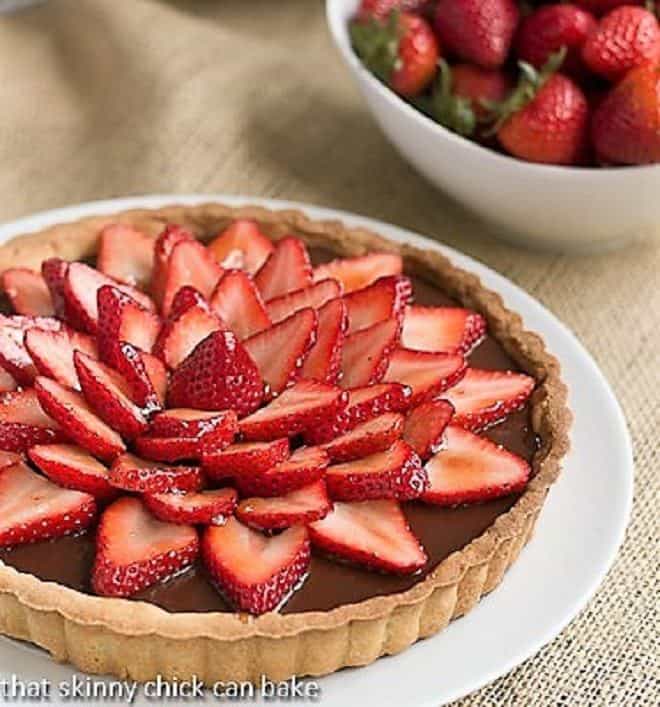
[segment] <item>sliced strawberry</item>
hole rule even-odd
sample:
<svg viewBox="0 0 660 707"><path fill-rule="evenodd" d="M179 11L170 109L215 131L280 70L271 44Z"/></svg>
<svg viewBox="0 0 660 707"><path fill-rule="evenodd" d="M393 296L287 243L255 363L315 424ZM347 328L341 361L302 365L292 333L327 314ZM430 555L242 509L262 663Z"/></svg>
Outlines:
<svg viewBox="0 0 660 707"><path fill-rule="evenodd" d="M328 467L325 478L329 495L333 500L354 501L385 499L410 500L417 498L422 494L428 485L427 475L419 457L409 445L399 439L389 448L366 457Z"/></svg>
<svg viewBox="0 0 660 707"><path fill-rule="evenodd" d="M286 460L269 469L262 471L249 470L243 473L233 473L232 478L242 495L267 497L278 496L285 494L322 478L329 463L329 458L325 451L318 447L302 447L297 450Z"/></svg>
<svg viewBox="0 0 660 707"><path fill-rule="evenodd" d="M381 277L401 274L403 269L402 257L397 254L391 253L370 253L366 255L349 258L337 259L318 266L314 269L313 278L315 282L330 278L338 280L342 285L346 293L361 289L369 285Z"/></svg>
<svg viewBox="0 0 660 707"><path fill-rule="evenodd" d="M65 326L61 321L54 317L50 317L15 315L8 315L0 314L0 326L3 327L7 326L25 332L31 329L36 328L52 331L60 330Z"/></svg>
<svg viewBox="0 0 660 707"><path fill-rule="evenodd" d="M116 223L105 226L100 235L100 241L96 264L97 269L119 282L143 289L147 287L151 281L154 261L155 239L145 233L125 224Z"/></svg>
<svg viewBox="0 0 660 707"><path fill-rule="evenodd" d="M15 390L18 388L18 384L11 374L7 371L0 367L0 393L10 392Z"/></svg>
<svg viewBox="0 0 660 707"><path fill-rule="evenodd" d="M210 312L210 306L208 300L196 289L190 285L186 285L177 292L172 303L168 317L169 321L175 319L189 309L196 306L200 307Z"/></svg>
<svg viewBox="0 0 660 707"><path fill-rule="evenodd" d="M68 261L58 258L50 258L42 262L41 269L42 276L50 293L55 315L63 320L66 314L66 310L64 294L64 283L69 264Z"/></svg>
<svg viewBox="0 0 660 707"><path fill-rule="evenodd" d="M267 537L247 527L234 518L230 518L225 525L207 527L202 539L202 554L206 567L222 593L230 600L236 609L254 614L261 614L275 609L282 604L308 571L310 560L310 546L307 531L304 526L297 526L272 537Z"/></svg>
<svg viewBox="0 0 660 707"><path fill-rule="evenodd" d="M424 461L437 452L442 444L444 432L454 413L454 407L447 400L433 400L420 404L409 411L406 417L403 433L403 438L417 453Z"/></svg>
<svg viewBox="0 0 660 707"><path fill-rule="evenodd" d="M389 382L398 382L408 386L413 390L409 405L414 406L424 401L436 397L458 382L464 376L467 366L465 359L460 355L414 351L400 347L391 354L389 364L383 380Z"/></svg>
<svg viewBox="0 0 660 707"><path fill-rule="evenodd" d="M336 417L346 405L348 395L336 387L310 381L299 381L266 406L240 421L239 426L246 440L265 441L275 440L282 437L293 436L314 428L324 420Z"/></svg>
<svg viewBox="0 0 660 707"><path fill-rule="evenodd" d="M396 319L391 318L349 335L345 340L342 351L342 376L339 384L344 388L351 388L364 386L379 382L383 377L388 369L389 360L392 353L397 347L399 339L399 323Z"/></svg>
<svg viewBox="0 0 660 707"><path fill-rule="evenodd" d="M145 432L149 426L139 407L133 402L130 396L130 388L126 380L113 369L77 350L74 354L74 363L84 397L101 419L127 439L132 439Z"/></svg>
<svg viewBox="0 0 660 707"><path fill-rule="evenodd" d="M8 547L56 538L83 531L94 521L96 514L96 505L93 497L87 494L60 488L22 463L18 463L0 469L0 547Z"/></svg>
<svg viewBox="0 0 660 707"><path fill-rule="evenodd" d="M0 321L0 366L11 375L18 384L24 386L30 386L37 374L37 370L31 357L24 344L25 332L29 330L30 326L16 326L13 319L7 317Z"/></svg>
<svg viewBox="0 0 660 707"><path fill-rule="evenodd" d="M103 596L126 597L175 575L191 565L199 555L199 540L196 530L192 527L167 523L157 520L145 507L139 499L124 497L116 501L104 511L99 524L96 541L96 555L92 573L92 586L96 594Z"/></svg>
<svg viewBox="0 0 660 707"><path fill-rule="evenodd" d="M166 522L188 525L200 524L205 525L222 525L228 516L232 515L237 504L238 498L237 492L231 488L224 488L183 494L175 493L144 495L143 500L148 509L159 519Z"/></svg>
<svg viewBox="0 0 660 707"><path fill-rule="evenodd" d="M535 384L534 379L527 375L508 371L494 371L469 368L460 382L448 391L445 397L456 408L453 423L474 431L479 431L500 421L524 405L533 391Z"/></svg>
<svg viewBox="0 0 660 707"><path fill-rule="evenodd" d="M183 408L179 409L168 409L152 417L149 434L154 436L199 438L218 429L222 429L225 433L231 439L238 430L237 418L234 410L216 411L203 411Z"/></svg>
<svg viewBox="0 0 660 707"><path fill-rule="evenodd" d="M334 504L334 509L323 519L308 526L312 544L327 553L371 569L397 574L412 574L423 568L427 562L428 558L421 544L412 532L398 503L390 500L350 503L339 502Z"/></svg>
<svg viewBox="0 0 660 707"><path fill-rule="evenodd" d="M82 395L65 387L53 380L40 376L35 381L35 389L40 403L44 411L57 422L68 437L101 459L110 460L125 450L125 446L121 438L117 433L94 414ZM41 440L42 443L55 440Z"/></svg>
<svg viewBox="0 0 660 707"><path fill-rule="evenodd" d="M301 240L292 236L287 236L276 243L274 250L257 273L255 277L255 282L264 300L267 301L294 291L308 287L312 284L312 268L306 246Z"/></svg>
<svg viewBox="0 0 660 707"><path fill-rule="evenodd" d="M137 452L143 457L154 460L172 462L185 459L200 459L205 452L220 451L230 445L233 440L237 425L236 414L230 411L233 415L233 426L225 425L219 425L197 436L176 436L162 437L146 435L136 438L135 443Z"/></svg>
<svg viewBox="0 0 660 707"><path fill-rule="evenodd" d="M402 339L402 345L407 348L415 350L450 353L458 353L466 355L479 343L486 333L487 326L484 318L479 314L470 310L457 307L438 307L412 306L407 308L403 322Z"/></svg>
<svg viewBox="0 0 660 707"><path fill-rule="evenodd" d="M250 274L256 273L274 249L272 242L260 230L258 225L255 221L247 219L240 219L234 221L208 245L208 249L223 267L240 267Z"/></svg>
<svg viewBox="0 0 660 707"><path fill-rule="evenodd" d="M90 494L100 501L114 498L117 494L117 490L108 483L108 469L85 450L75 445L63 444L34 445L28 452L29 459L52 481L62 487L72 489Z"/></svg>
<svg viewBox="0 0 660 707"><path fill-rule="evenodd" d="M322 447L328 454L332 462L344 462L362 458L388 449L402 434L404 422L404 417L399 413L385 413L385 414L362 423L342 435L327 443Z"/></svg>
<svg viewBox="0 0 660 707"><path fill-rule="evenodd" d="M229 478L236 474L242 474L266 471L287 459L290 455L290 450L288 437L267 442L242 442L231 445L223 450L204 451L202 455L202 463L204 470L210 478L217 480Z"/></svg>
<svg viewBox="0 0 660 707"><path fill-rule="evenodd" d="M263 399L263 383L256 365L250 356L231 331L215 331L203 340L176 369L171 377L168 394L169 407L187 407L205 410L234 409L239 417L246 415L257 409Z"/></svg>
<svg viewBox="0 0 660 707"><path fill-rule="evenodd" d="M151 285L151 292L154 299L161 308L167 284L168 270L170 257L175 246L179 243L187 241L195 241L194 235L189 231L181 226L173 224L168 224L158 237L155 244L154 251L153 271Z"/></svg>
<svg viewBox="0 0 660 707"><path fill-rule="evenodd" d="M63 435L57 423L44 412L33 388L20 391L6 393L0 396L0 449L10 452L23 453L36 444L45 444L63 439Z"/></svg>
<svg viewBox="0 0 660 707"><path fill-rule="evenodd" d="M487 439L476 435L453 424L448 426L445 435L446 441L444 447L427 462L426 467L430 485L421 498L426 502L446 506L485 501L521 491L527 483L530 473L529 464L523 459Z"/></svg>
<svg viewBox="0 0 660 707"><path fill-rule="evenodd" d="M349 321L349 334L372 326L377 323L394 317L400 324L403 317L404 312L412 294L412 285L410 279L404 276L399 275L381 278L365 288L351 292L344 297L347 308Z"/></svg>
<svg viewBox="0 0 660 707"><path fill-rule="evenodd" d="M41 274L26 268L13 268L3 271L1 278L1 285L16 312L21 315L38 316L51 316L55 314L55 310L49 289Z"/></svg>
<svg viewBox="0 0 660 707"><path fill-rule="evenodd" d="M328 279L270 300L266 305L266 309L273 323L283 320L299 310L308 307L319 309L326 303L333 299L338 298L342 293L341 285L335 280Z"/></svg>
<svg viewBox="0 0 660 707"><path fill-rule="evenodd" d="M324 482L320 480L281 496L270 498L253 497L241 501L236 509L236 516L245 524L260 530L277 530L297 525L304 525L322 519L332 509L332 504L328 497Z"/></svg>
<svg viewBox="0 0 660 707"><path fill-rule="evenodd" d="M212 309L234 332L241 341L271 326L271 320L267 312L258 290L251 277L246 273L240 270L227 270L220 280L211 297L210 304Z"/></svg>
<svg viewBox="0 0 660 707"><path fill-rule="evenodd" d="M199 466L173 466L160 462L151 461L139 458L129 453L124 453L115 459L109 471L108 480L114 487L133 492L155 494L175 492L194 492L201 489L203 480Z"/></svg>
<svg viewBox="0 0 660 707"><path fill-rule="evenodd" d="M316 340L318 321L317 315L313 309L307 308L298 311L286 319L244 341L243 345L257 365L263 380L268 386L270 395L276 395L300 376L302 365L308 352Z"/></svg>
<svg viewBox="0 0 660 707"><path fill-rule="evenodd" d="M98 355L96 343L92 337L69 328L58 331L48 331L34 328L25 333L24 342L26 349L40 374L54 379L63 385L76 389L80 388L78 378L73 361L74 351L81 351L96 359Z"/></svg>
<svg viewBox="0 0 660 707"><path fill-rule="evenodd" d="M142 408L145 414L161 409L165 401L168 381L166 368L163 362L156 357L140 350L126 342L120 342L116 350L114 366L127 383L131 399Z"/></svg>
<svg viewBox="0 0 660 707"><path fill-rule="evenodd" d="M328 384L337 384L341 370L342 352L348 321L345 305L341 297L328 302L318 310L318 320L317 339L314 345L309 351L301 369L301 378L309 379Z"/></svg>

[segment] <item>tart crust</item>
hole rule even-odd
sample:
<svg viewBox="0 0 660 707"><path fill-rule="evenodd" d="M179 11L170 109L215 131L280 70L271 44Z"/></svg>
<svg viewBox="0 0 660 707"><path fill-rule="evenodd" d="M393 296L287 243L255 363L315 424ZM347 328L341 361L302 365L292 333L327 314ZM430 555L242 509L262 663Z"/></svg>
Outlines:
<svg viewBox="0 0 660 707"><path fill-rule="evenodd" d="M295 675L324 675L345 667L369 664L381 656L402 651L416 641L434 634L477 604L481 597L495 588L531 536L548 491L560 473L560 462L568 449L571 414L567 406L567 389L560 377L560 365L537 334L525 330L520 316L506 309L499 294L486 289L475 275L456 267L440 253L393 242L363 228L349 228L336 221L313 221L297 210L274 211L250 206L237 208L212 203L195 206L174 206L153 210L132 210L54 226L39 232L18 237L0 247L0 269L21 266L39 269L42 261L55 255L71 260L94 256L99 231L105 224L117 221L130 224L155 236L167 222L181 223L200 237L218 232L233 218L255 218L274 240L292 231L310 245L329 248L340 256L360 255L373 250L401 252L407 271L437 285L462 304L485 315L491 333L521 368L535 378L538 385L531 399L531 424L542 442L532 461L534 475L520 499L479 537L444 560L425 578L407 591L373 598L327 611L286 614L270 613L256 617L234 613L169 613L149 603L87 595L15 570L0 561L0 633L37 644L59 661L68 661L81 670L144 681L156 678L189 678L195 675L206 683L222 680L283 680Z"/></svg>

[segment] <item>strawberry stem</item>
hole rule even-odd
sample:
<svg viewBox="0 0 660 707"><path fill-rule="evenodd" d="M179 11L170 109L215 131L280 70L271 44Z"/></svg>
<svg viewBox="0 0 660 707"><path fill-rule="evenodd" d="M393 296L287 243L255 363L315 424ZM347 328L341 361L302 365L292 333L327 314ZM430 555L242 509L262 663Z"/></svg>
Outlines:
<svg viewBox="0 0 660 707"><path fill-rule="evenodd" d="M398 63L399 35L398 26L399 12L392 12L385 23L376 20L362 21L352 21L349 31L353 48L368 69L384 82L388 83Z"/></svg>
<svg viewBox="0 0 660 707"><path fill-rule="evenodd" d="M477 120L470 100L453 94L453 81L450 67L444 59L440 59L439 64L440 69L439 76L432 98L434 116L438 122L453 131L463 136L472 136L475 131Z"/></svg>

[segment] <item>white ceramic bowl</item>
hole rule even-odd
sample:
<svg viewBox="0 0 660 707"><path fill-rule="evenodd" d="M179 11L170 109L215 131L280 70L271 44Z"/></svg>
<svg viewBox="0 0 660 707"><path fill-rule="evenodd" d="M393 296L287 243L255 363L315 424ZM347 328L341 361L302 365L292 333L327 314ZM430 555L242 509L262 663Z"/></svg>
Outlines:
<svg viewBox="0 0 660 707"><path fill-rule="evenodd" d="M449 131L406 103L365 69L351 48L347 24L360 0L327 0L327 18L334 41L357 83L377 123L399 152L426 178L489 222L495 224L503 238L528 246L559 251L593 251L616 247L634 240L660 239L660 165L620 168L574 168L527 163L482 147Z"/></svg>

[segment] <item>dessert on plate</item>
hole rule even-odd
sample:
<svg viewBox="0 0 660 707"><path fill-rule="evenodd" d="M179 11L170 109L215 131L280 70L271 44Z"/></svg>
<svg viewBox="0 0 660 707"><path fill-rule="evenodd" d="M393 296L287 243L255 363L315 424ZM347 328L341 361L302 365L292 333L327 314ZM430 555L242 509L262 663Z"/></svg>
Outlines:
<svg viewBox="0 0 660 707"><path fill-rule="evenodd" d="M130 211L57 225L0 246L0 281L6 298L0 333L0 632L38 645L85 671L142 679L195 676L205 681L275 679L329 673L346 666L364 665L437 632L496 587L529 538L568 445L569 411L557 361L498 296L436 251L395 243L371 232L332 221L312 221L299 211L210 204Z"/></svg>

